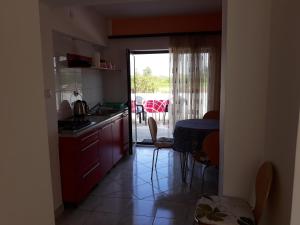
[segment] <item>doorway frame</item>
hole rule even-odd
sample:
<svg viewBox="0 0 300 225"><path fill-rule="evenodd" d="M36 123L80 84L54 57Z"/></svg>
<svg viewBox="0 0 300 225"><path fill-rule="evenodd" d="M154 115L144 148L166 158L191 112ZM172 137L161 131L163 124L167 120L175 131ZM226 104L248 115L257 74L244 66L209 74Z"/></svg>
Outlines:
<svg viewBox="0 0 300 225"><path fill-rule="evenodd" d="M126 54L127 62L126 60L127 66L127 86L128 102L129 120L129 130L130 134L129 135L130 141L129 145L130 149L129 151L131 155L133 152L133 148L137 145L141 146L146 144L142 143L144 142L139 142L133 143L133 139L132 132L133 131L132 126L132 117L131 100L131 80L130 67L131 69L130 60L130 56L131 54L135 55L144 54L164 54L170 53L169 49L161 49L141 50L134 50L126 49ZM149 146L148 143L147 146Z"/></svg>

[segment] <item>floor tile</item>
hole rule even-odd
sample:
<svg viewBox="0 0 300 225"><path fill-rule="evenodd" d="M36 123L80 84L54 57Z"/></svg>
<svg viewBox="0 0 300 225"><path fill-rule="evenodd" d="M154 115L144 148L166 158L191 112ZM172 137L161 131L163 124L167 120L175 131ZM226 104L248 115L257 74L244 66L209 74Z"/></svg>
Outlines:
<svg viewBox="0 0 300 225"><path fill-rule="evenodd" d="M107 195L112 193L114 192L121 191L122 189L121 185L117 182L116 181L112 181L104 184L100 183L91 193L91 195L103 196L107 196Z"/></svg>
<svg viewBox="0 0 300 225"><path fill-rule="evenodd" d="M147 216L154 217L156 213L156 211L155 202L153 201L135 200L133 200L133 202L131 206L132 211L132 215L143 216Z"/></svg>
<svg viewBox="0 0 300 225"><path fill-rule="evenodd" d="M119 217L115 214L99 212L94 212L90 214L90 215L87 219L84 225L117 225Z"/></svg>
<svg viewBox="0 0 300 225"><path fill-rule="evenodd" d="M57 219L56 224L57 225L85 225L85 223L87 219L90 215L90 212L86 211L76 210L65 210L63 214Z"/></svg>
<svg viewBox="0 0 300 225"><path fill-rule="evenodd" d="M118 180L116 180L117 184L118 182L122 188L128 189L132 189L132 187L140 185L147 183L146 181L142 179L137 176L135 176L130 179L124 177Z"/></svg>
<svg viewBox="0 0 300 225"><path fill-rule="evenodd" d="M173 219L161 218L155 218L154 223L153 221L153 225L187 225L189 224L185 224L184 221L180 220Z"/></svg>
<svg viewBox="0 0 300 225"><path fill-rule="evenodd" d="M152 185L149 183L144 183L146 184L139 185L134 187L132 191L134 196L135 196L140 199L143 199L147 197L152 196L156 194L160 193L160 191Z"/></svg>
<svg viewBox="0 0 300 225"><path fill-rule="evenodd" d="M207 169L205 177L205 182L202 190L201 164L196 166L192 186L189 185L190 179L190 170L187 179L187 183L182 183L181 178L180 162L178 153L170 149L160 151L156 169L153 174L153 180L151 180L151 172L153 148L149 147L138 147L134 155L122 159L99 183L91 192L89 196L77 207L67 208L60 218L57 219L56 225L143 225L192 225L195 205L200 195L204 193L217 194L218 190L218 171L214 168Z"/></svg>
<svg viewBox="0 0 300 225"><path fill-rule="evenodd" d="M93 195L89 195L78 207L80 210L93 211L94 211L96 207L100 204L101 198L100 198L97 196Z"/></svg>
<svg viewBox="0 0 300 225"><path fill-rule="evenodd" d="M156 205L156 213L155 217L158 218L162 218L175 219L183 221L186 217L188 212L188 209L186 205L185 204L169 202L164 201L162 202L156 202L155 207Z"/></svg>
<svg viewBox="0 0 300 225"><path fill-rule="evenodd" d="M159 190L159 191L163 192L168 190L173 189L173 188L181 185L181 182L176 181L178 180L169 179L167 176L166 178L158 179L154 179L152 182L153 186Z"/></svg>
<svg viewBox="0 0 300 225"><path fill-rule="evenodd" d="M152 225L154 220L154 217L145 216L141 216L132 215L124 217L119 220L118 225Z"/></svg>
<svg viewBox="0 0 300 225"><path fill-rule="evenodd" d="M132 200L130 199L115 198L111 197L112 198L106 197L104 198L105 197L97 199L98 203L94 210L94 211L101 212L112 213L116 213L122 215L126 215L130 213L131 213L131 208Z"/></svg>

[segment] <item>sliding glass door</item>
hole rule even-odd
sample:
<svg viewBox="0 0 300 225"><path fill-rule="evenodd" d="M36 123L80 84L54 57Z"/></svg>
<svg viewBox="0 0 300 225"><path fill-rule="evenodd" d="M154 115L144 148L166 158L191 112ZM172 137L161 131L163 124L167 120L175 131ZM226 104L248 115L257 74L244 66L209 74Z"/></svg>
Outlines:
<svg viewBox="0 0 300 225"><path fill-rule="evenodd" d="M158 137L162 136L167 137L171 136L172 132L170 129L169 118L169 104L171 99L170 88L169 56L167 49L162 51L131 51L130 58L131 97L132 117L132 135L138 144L152 144L151 138L147 122L147 118L151 116L156 120L158 127Z"/></svg>

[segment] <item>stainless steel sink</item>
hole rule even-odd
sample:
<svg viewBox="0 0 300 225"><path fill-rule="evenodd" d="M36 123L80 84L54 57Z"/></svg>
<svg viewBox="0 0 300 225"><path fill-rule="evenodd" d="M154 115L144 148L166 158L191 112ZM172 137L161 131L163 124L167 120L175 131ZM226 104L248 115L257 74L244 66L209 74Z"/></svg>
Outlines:
<svg viewBox="0 0 300 225"><path fill-rule="evenodd" d="M100 109L100 110L90 115L95 116L110 116L119 112L120 112L120 110L112 109Z"/></svg>

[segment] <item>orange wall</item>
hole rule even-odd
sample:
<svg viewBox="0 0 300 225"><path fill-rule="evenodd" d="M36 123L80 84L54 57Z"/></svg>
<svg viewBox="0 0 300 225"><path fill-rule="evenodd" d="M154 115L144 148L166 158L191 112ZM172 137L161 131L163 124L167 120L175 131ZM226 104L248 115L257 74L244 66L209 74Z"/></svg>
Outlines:
<svg viewBox="0 0 300 225"><path fill-rule="evenodd" d="M133 35L154 34L169 33L192 32L215 31L221 31L222 17L221 13L215 13L211 14L194 15L180 16L170 16L150 17L138 18L116 19L111 19L111 36L126 35Z"/></svg>

